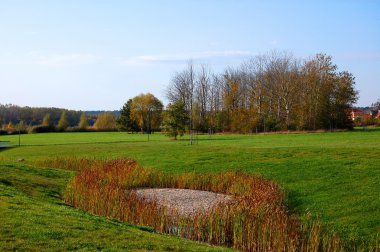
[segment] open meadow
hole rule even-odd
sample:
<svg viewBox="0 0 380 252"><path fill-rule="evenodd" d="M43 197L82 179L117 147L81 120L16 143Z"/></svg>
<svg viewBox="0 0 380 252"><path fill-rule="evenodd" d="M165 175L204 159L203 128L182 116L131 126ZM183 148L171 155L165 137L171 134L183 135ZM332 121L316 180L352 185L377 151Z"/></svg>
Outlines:
<svg viewBox="0 0 380 252"><path fill-rule="evenodd" d="M286 203L290 212L303 216L310 214L318 217L325 229L338 234L344 241L352 241L358 245L368 244L379 234L380 222L380 132L377 128L366 131L358 130L350 132L322 133L241 135L200 135L195 145L190 145L186 137L177 141L170 140L161 134L151 134L148 141L147 135L117 132L107 133L54 133L21 135L21 146L18 148L18 135L1 136L0 141L8 141L15 147L0 150L0 222L2 226L0 230L0 250L7 248L24 248L35 249L39 246L55 249L94 248L117 249L143 249L164 250L175 249L202 250L221 249L215 247L155 233L151 229L135 226L104 218L91 215L63 204L61 194L75 173L53 167L42 167L44 160L68 157L82 157L99 159L128 158L136 160L141 166L158 170L168 175L178 174L186 172L213 173L224 171L240 171L262 176L275 182L283 189L286 195Z"/></svg>

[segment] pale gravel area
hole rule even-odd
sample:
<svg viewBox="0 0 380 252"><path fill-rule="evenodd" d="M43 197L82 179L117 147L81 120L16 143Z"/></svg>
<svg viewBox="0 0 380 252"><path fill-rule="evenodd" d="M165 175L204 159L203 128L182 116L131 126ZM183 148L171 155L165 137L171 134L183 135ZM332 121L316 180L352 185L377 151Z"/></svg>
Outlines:
<svg viewBox="0 0 380 252"><path fill-rule="evenodd" d="M227 204L233 201L233 197L228 195L205 191L186 189L162 188L154 188L152 189L138 189L134 190L137 196L149 201L155 201L160 206L165 206L169 211L178 211L179 214L185 216L190 216L196 213L206 212L219 204Z"/></svg>

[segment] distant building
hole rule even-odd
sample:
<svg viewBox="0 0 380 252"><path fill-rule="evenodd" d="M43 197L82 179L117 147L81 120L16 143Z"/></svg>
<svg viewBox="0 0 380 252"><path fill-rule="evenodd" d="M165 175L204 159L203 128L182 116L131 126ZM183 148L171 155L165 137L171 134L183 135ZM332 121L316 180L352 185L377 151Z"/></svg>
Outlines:
<svg viewBox="0 0 380 252"><path fill-rule="evenodd" d="M364 114L364 111L360 109L354 108L351 111L351 117L352 121L354 121L359 118L362 118Z"/></svg>

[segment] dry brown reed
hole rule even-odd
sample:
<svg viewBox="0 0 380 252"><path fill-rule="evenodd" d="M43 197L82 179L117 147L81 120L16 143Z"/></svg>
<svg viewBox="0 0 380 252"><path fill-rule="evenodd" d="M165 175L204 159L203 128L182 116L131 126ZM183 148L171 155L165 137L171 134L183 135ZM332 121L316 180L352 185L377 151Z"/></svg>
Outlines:
<svg viewBox="0 0 380 252"><path fill-rule="evenodd" d="M54 167L79 171L69 184L65 193L64 199L68 204L94 214L117 219L139 225L150 226L159 232L173 234L193 240L205 242L216 245L226 246L245 251L344 251L344 245L337 236L323 232L318 222L309 218L302 221L298 216L289 214L284 202L284 195L279 186L268 180L248 174L239 172L207 173L186 173L178 175L167 175L159 171L140 167L135 161L127 159L99 160L80 158L57 158L44 161L44 165ZM198 213L190 217L182 216L155 203L136 196L132 188L176 188L202 190L233 195L236 200L226 205L221 204L206 213Z"/></svg>

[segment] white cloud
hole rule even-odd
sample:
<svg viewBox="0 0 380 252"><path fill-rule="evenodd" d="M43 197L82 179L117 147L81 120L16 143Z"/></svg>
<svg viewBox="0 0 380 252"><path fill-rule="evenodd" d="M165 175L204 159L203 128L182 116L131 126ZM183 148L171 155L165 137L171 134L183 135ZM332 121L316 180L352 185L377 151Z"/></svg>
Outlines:
<svg viewBox="0 0 380 252"><path fill-rule="evenodd" d="M129 58L121 62L122 64L136 66L147 65L155 63L161 63L184 62L190 60L198 60L216 58L233 58L240 57L253 56L254 54L249 51L228 50L224 51L212 51L194 52L182 53L166 54L144 55Z"/></svg>

